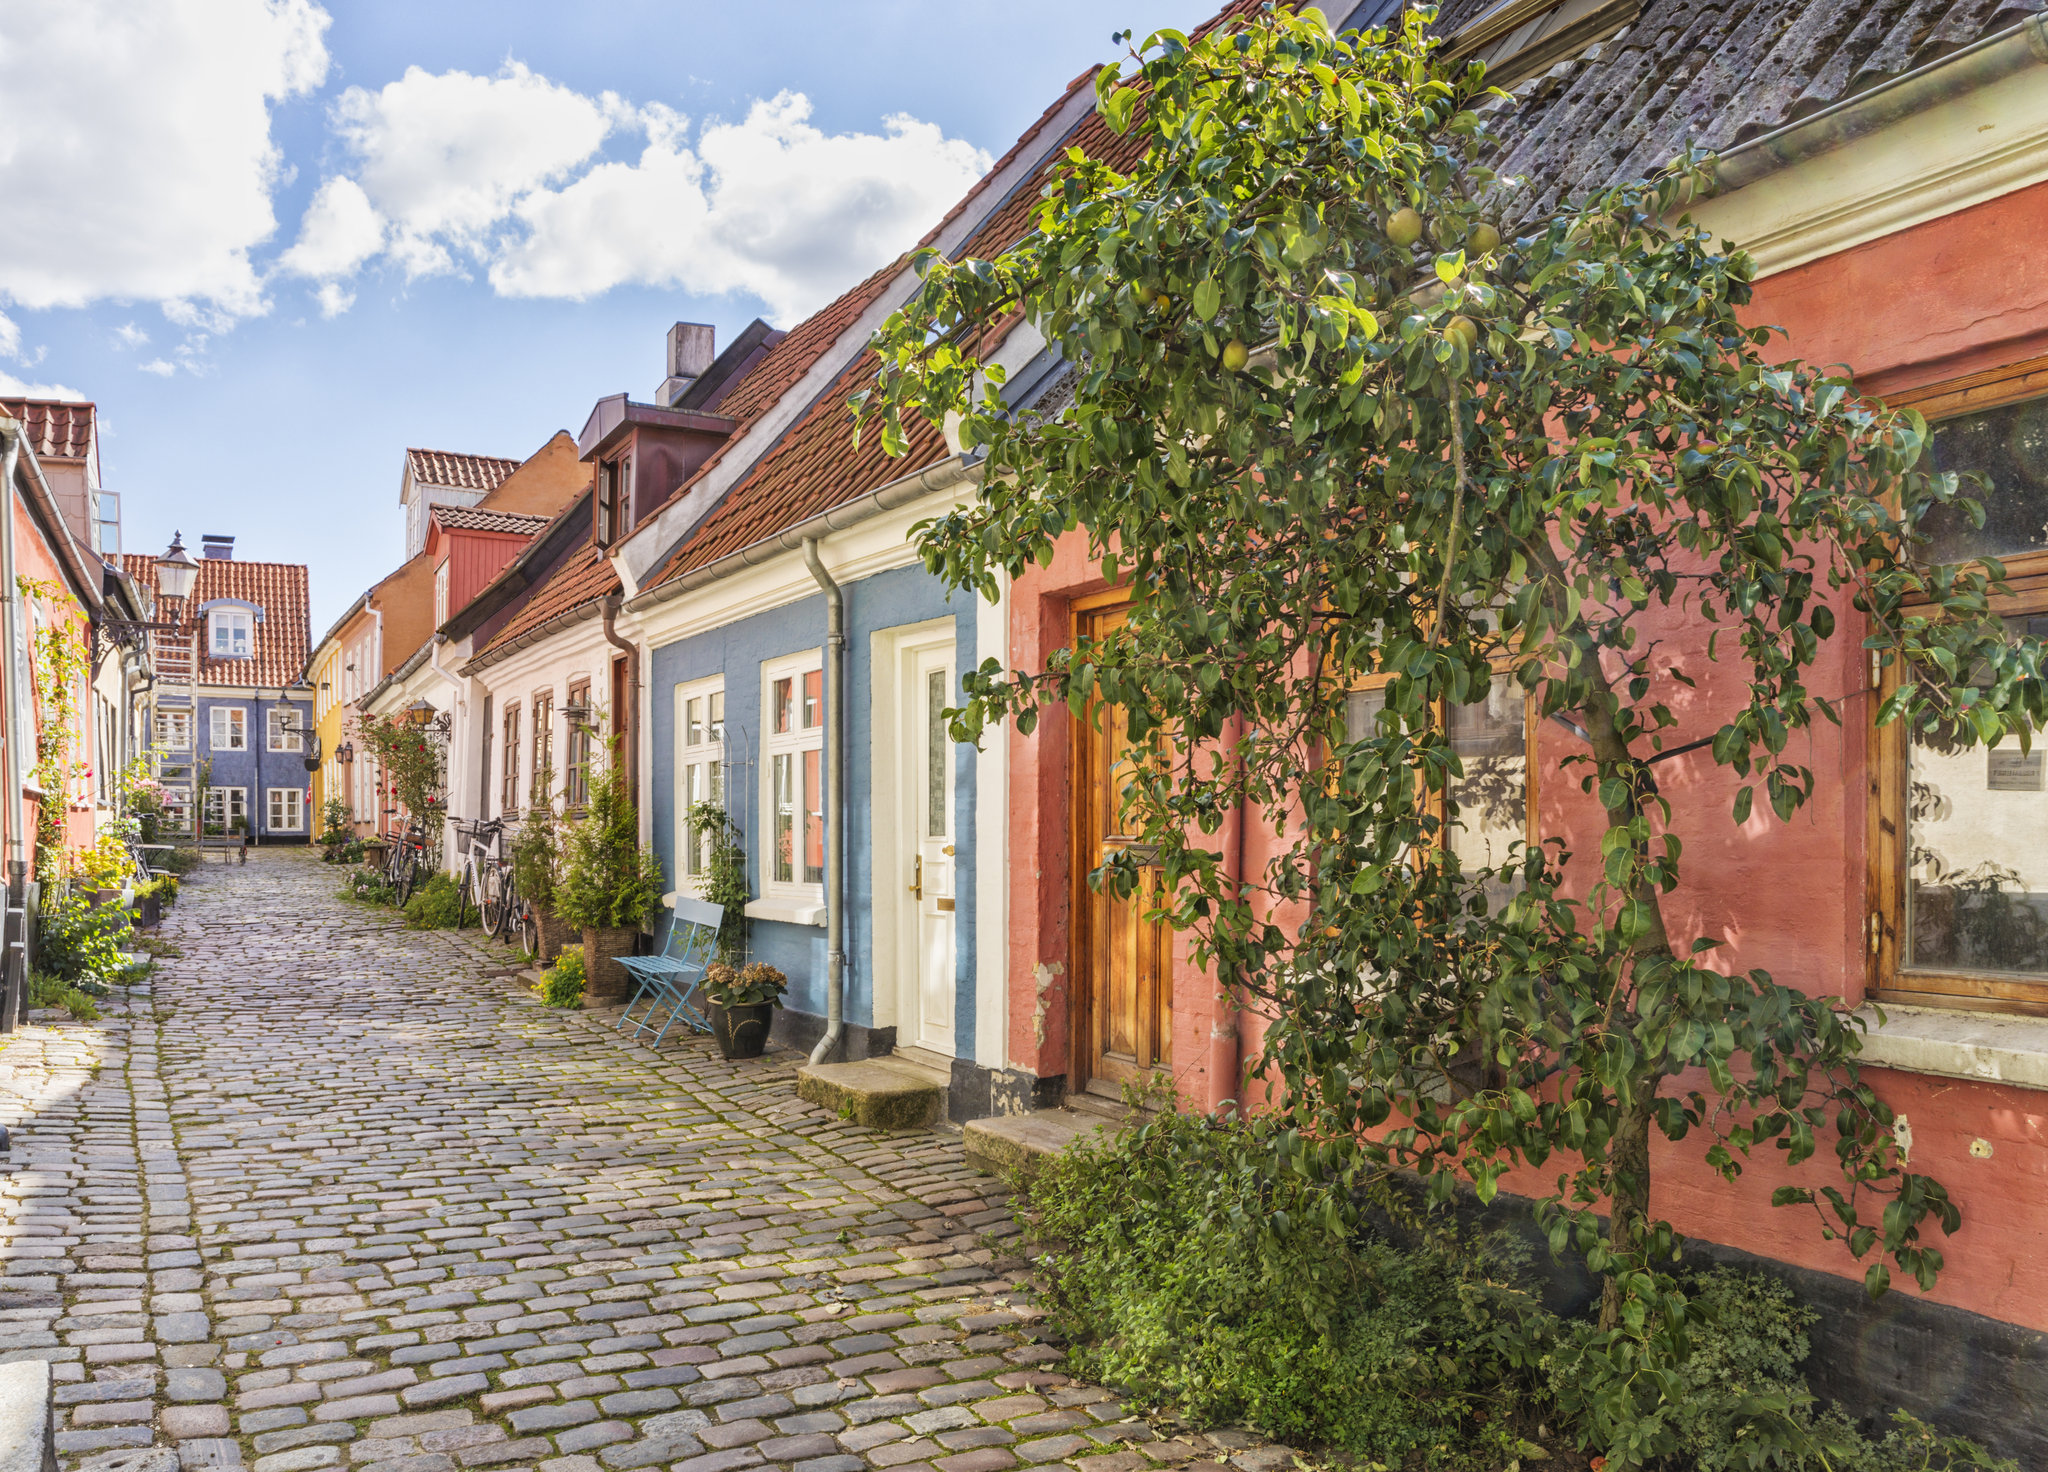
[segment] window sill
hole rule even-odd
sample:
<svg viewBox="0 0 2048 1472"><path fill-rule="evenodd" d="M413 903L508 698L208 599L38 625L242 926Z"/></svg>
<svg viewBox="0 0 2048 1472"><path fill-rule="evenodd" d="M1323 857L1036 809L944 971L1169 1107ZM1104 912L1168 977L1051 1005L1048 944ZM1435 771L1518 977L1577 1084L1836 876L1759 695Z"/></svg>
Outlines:
<svg viewBox="0 0 2048 1472"><path fill-rule="evenodd" d="M1874 1006L1867 1004L1857 1012L1869 1024L1860 1059L1863 1063L1903 1071L2029 1089L2048 1090L2048 1019L1892 1004L1884 1005L1885 1023L1880 1027Z"/></svg>
<svg viewBox="0 0 2048 1472"><path fill-rule="evenodd" d="M819 927L825 925L826 907L821 903L771 899L749 901L745 912L748 918Z"/></svg>

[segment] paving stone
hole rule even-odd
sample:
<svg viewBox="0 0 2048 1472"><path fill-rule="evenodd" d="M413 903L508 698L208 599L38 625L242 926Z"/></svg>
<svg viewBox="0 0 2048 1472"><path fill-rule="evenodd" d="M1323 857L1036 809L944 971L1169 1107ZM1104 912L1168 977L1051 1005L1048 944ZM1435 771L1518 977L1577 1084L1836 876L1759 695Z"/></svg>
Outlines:
<svg viewBox="0 0 2048 1472"><path fill-rule="evenodd" d="M672 1034L658 1052L624 1043L604 1015L544 1010L512 975L518 958L472 932L403 931L392 915L339 900L340 875L308 851L267 848L191 877L159 932L175 946L145 987L113 993L96 1023L30 1024L0 1038L16 1122L13 1187L48 1180L33 1196L0 1197L0 1244L11 1267L7 1346L56 1354L61 1436L107 1442L59 1445L60 1472L228 1472L305 1472L348 1465L351 1471L734 1472L771 1463L800 1472L980 1472L1080 1456L1087 1472L1136 1472L1137 1446L1175 1464L1194 1453L1130 1417L1112 1395L1049 1372L1061 1351L1037 1339L1031 1294L988 1246L1015 1231L1007 1190L969 1166L958 1137L911 1129L883 1135L798 1098L792 1053L728 1064L705 1037ZM1238 1472L1279 1472L1261 1439L1219 1447Z"/></svg>

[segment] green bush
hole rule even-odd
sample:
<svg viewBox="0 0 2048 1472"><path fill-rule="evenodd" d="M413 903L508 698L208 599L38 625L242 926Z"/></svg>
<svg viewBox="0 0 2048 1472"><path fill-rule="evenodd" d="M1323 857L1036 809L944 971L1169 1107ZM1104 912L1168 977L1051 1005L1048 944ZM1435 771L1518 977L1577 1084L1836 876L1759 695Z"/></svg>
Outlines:
<svg viewBox="0 0 2048 1472"><path fill-rule="evenodd" d="M631 801L615 754L610 768L600 777L593 775L589 803L583 816L569 829L563 844L561 867L553 898L556 915L572 926L585 929L638 928L658 906L666 885L653 852L639 846L637 813Z"/></svg>
<svg viewBox="0 0 2048 1472"><path fill-rule="evenodd" d="M551 1007L568 1009L580 1006L586 979L581 950L567 949L560 953L554 963L542 973L539 994L543 1003Z"/></svg>
<svg viewBox="0 0 2048 1472"><path fill-rule="evenodd" d="M391 905L396 903L396 890L387 882L381 870L365 867L352 870L349 875L347 888L343 892L343 897L370 904Z"/></svg>
<svg viewBox="0 0 2048 1472"><path fill-rule="evenodd" d="M159 855L153 862L159 868L181 877L196 868L200 861L200 852L194 847L173 847L167 854Z"/></svg>
<svg viewBox="0 0 2048 1472"><path fill-rule="evenodd" d="M101 1015L91 995L64 979L43 971L34 971L30 975L29 1000L31 1006L37 1008L61 1007L67 1010L76 1021L94 1021Z"/></svg>
<svg viewBox="0 0 2048 1472"><path fill-rule="evenodd" d="M478 923L476 908L472 903L469 916L459 917L460 891L458 881L451 875L441 872L433 875L408 900L404 912L408 927L417 929L440 928L455 928L460 917L472 926Z"/></svg>
<svg viewBox="0 0 2048 1472"><path fill-rule="evenodd" d="M1289 1143L1274 1124L1229 1125L1171 1111L1113 1139L1081 1146L1047 1164L1027 1188L1041 1239L1056 1245L1045 1261L1053 1328L1071 1343L1072 1370L1150 1402L1170 1403L1196 1424L1245 1423L1294 1442L1332 1445L1390 1466L1496 1467L1538 1452L1534 1417L1503 1414L1536 1401L1529 1345L1544 1325L1504 1238L1462 1243L1439 1233L1406 1250L1381 1237L1350 1237L1337 1203L1303 1171L1270 1167Z"/></svg>
<svg viewBox="0 0 2048 1472"><path fill-rule="evenodd" d="M163 906L168 907L174 904L180 891L179 876L171 873L164 873L135 887L135 895L139 900L155 895Z"/></svg>
<svg viewBox="0 0 2048 1472"><path fill-rule="evenodd" d="M120 975L126 967L125 947L134 932L126 913L115 905L95 906L79 894L56 891L43 896L38 916L36 960L39 968L64 981L108 981Z"/></svg>

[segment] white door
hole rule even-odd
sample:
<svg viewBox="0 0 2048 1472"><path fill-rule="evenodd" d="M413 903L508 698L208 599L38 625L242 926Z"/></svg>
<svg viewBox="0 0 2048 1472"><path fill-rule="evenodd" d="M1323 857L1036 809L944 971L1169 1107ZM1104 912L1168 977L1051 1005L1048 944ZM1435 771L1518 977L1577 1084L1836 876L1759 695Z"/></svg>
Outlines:
<svg viewBox="0 0 2048 1472"><path fill-rule="evenodd" d="M916 650L911 657L909 691L914 739L906 744L914 769L909 775L912 870L910 892L913 900L917 993L915 1028L909 1040L919 1047L950 1056L955 1052L955 906L954 749L942 711L956 704L952 646L947 645Z"/></svg>

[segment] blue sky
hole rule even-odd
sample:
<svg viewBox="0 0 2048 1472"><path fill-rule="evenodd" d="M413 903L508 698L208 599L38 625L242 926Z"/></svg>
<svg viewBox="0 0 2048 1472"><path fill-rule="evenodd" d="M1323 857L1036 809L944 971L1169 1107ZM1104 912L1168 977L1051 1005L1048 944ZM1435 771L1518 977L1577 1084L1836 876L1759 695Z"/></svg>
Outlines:
<svg viewBox="0 0 2048 1472"><path fill-rule="evenodd" d="M101 405L105 486L122 493L127 551L159 552L173 531L235 534L240 555L311 564L315 638L348 601L397 562L403 535L396 498L406 445L519 456L582 422L595 398L622 390L647 398L660 378L663 330L675 319L715 322L721 342L757 314L785 325L914 239L1086 64L1112 55L1111 31L1200 20L1203 0L885 1L881 3L449 3L439 0L102 0L0 0L0 390L59 386Z"/></svg>

